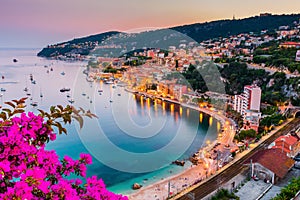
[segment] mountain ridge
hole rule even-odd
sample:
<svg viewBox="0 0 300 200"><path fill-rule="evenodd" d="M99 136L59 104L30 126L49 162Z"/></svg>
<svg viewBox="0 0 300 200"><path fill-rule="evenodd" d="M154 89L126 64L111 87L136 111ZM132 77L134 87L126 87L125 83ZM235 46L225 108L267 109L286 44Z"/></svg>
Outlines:
<svg viewBox="0 0 300 200"><path fill-rule="evenodd" d="M154 34L160 31L165 30L171 30L176 31L189 37L198 42L201 42L210 39L221 37L226 37L242 33L257 32L264 30L272 30L276 29L281 26L291 25L295 21L300 20L300 14L278 15L267 14L263 16L256 16L240 19L226 19L211 21L212 22L196 23L171 27L167 29L165 28L147 32L143 32L135 34L134 36L151 32ZM60 55L64 55L73 53L77 53L81 55L87 55L93 50L95 46L103 41L107 38L117 34L126 34L129 36L131 35L129 34L116 31L111 31L98 34L78 38L65 42L54 45L50 45L38 53L38 56L47 57L51 57ZM77 45L81 44L81 48L76 48L79 46ZM88 45L84 43L91 43Z"/></svg>

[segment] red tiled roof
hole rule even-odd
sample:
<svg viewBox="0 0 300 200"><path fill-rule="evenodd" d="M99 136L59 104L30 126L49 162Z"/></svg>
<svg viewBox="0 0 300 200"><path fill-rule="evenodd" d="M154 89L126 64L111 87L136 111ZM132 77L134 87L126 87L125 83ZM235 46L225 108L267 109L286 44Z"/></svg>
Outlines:
<svg viewBox="0 0 300 200"><path fill-rule="evenodd" d="M291 151L291 150L285 147L284 146L283 151L286 153L290 153ZM281 150L282 152L282 146L274 146L271 148L276 148Z"/></svg>
<svg viewBox="0 0 300 200"><path fill-rule="evenodd" d="M291 146L298 142L298 139L295 137L291 135L283 135L285 136L281 136L275 140L275 143L284 140L284 143L289 144L287 145Z"/></svg>
<svg viewBox="0 0 300 200"><path fill-rule="evenodd" d="M285 42L280 45L300 45L300 43L298 42Z"/></svg>
<svg viewBox="0 0 300 200"><path fill-rule="evenodd" d="M278 176L278 177L283 178L291 168L294 165L295 161L287 156L285 152L283 152L279 149L275 148L272 149L268 149L257 152L254 156L253 154L252 159L251 157L253 163L259 163L263 166L270 170Z"/></svg>

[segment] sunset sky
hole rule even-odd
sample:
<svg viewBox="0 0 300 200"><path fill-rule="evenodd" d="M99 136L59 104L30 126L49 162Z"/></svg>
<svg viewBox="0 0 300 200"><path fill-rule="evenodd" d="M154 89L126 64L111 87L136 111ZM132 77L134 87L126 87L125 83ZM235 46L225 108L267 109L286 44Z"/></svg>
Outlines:
<svg viewBox="0 0 300 200"><path fill-rule="evenodd" d="M35 47L40 48L46 45L79 37L111 30L126 31L149 27L169 27L178 25L222 19L231 19L234 14L236 18L243 18L256 15L265 12L270 12L274 14L281 14L300 13L300 0L196 0L110 0L106 1L102 0L1 0L0 7L0 48L7 47Z"/></svg>

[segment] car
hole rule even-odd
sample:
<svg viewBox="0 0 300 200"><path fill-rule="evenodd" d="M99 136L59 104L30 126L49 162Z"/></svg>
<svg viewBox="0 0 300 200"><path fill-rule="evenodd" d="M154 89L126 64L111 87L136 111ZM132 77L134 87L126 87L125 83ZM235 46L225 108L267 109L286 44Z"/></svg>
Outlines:
<svg viewBox="0 0 300 200"><path fill-rule="evenodd" d="M258 181L260 179L256 176L251 177L254 179L252 180Z"/></svg>

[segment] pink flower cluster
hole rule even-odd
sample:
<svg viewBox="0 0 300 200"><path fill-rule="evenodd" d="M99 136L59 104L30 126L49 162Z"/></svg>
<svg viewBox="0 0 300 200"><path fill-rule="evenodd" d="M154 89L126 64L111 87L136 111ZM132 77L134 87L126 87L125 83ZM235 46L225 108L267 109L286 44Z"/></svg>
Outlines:
<svg viewBox="0 0 300 200"><path fill-rule="evenodd" d="M74 160L66 155L61 161L55 151L49 151L45 150L45 145L48 141L52 141L56 139L56 135L53 131L51 127L47 125L43 118L32 113L23 113L18 117L14 117L10 120L0 121L0 199L7 200L15 199L40 200L44 199L63 200L75 199L92 200L112 199L115 200L124 200L129 198L124 196L115 194L107 190L103 181L94 176L86 179L86 183L82 183L80 179L73 180L67 177L72 173L82 177L86 177L86 165L92 163L92 157L88 154L80 154L79 160Z"/></svg>

